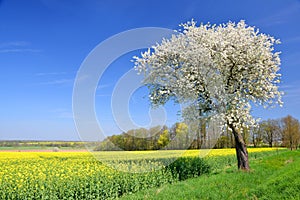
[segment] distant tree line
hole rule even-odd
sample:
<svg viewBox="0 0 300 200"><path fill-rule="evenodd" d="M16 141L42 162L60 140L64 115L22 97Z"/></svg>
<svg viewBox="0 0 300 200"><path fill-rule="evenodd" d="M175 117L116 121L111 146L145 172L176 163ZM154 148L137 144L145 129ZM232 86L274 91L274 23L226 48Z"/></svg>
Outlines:
<svg viewBox="0 0 300 200"><path fill-rule="evenodd" d="M188 149L211 148L231 148L235 147L234 139L232 133L229 131L225 131L221 133L218 133L212 129L210 129L206 126L206 122L201 122L200 130L193 130L184 123L179 121L169 128L166 126L158 126L148 129L143 128L130 130L121 134L109 136L103 141L98 144L95 150L124 150L128 151L139 150L177 149ZM291 150L299 148L300 142L300 124L298 120L289 115L280 119L270 119L262 121L256 128L248 129L244 129L242 133L246 143L248 146L259 147L267 146L272 147L278 146L291 148Z"/></svg>
<svg viewBox="0 0 300 200"><path fill-rule="evenodd" d="M289 115L285 117L277 120L271 119L264 121L261 122L259 127L256 128L250 132L250 141L249 141L254 147L259 146L266 144L270 147L277 146L281 146L290 148L291 150L299 148L300 140L300 124L298 120Z"/></svg>
<svg viewBox="0 0 300 200"><path fill-rule="evenodd" d="M71 141L31 141L13 140L3 140L1 141L0 142L0 147L57 147L62 148L60 147L77 148L86 148L84 147L92 142Z"/></svg>

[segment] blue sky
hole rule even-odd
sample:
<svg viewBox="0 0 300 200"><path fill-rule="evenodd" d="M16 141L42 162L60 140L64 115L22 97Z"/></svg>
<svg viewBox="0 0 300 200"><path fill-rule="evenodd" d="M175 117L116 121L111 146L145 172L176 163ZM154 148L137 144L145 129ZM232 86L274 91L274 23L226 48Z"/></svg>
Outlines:
<svg viewBox="0 0 300 200"><path fill-rule="evenodd" d="M248 24L258 27L260 31L281 39L282 44L275 47L277 51L281 51L282 66L281 72L283 76L282 90L286 92L284 99L284 107L270 110L254 109L253 115L264 119L284 117L288 114L300 119L300 66L300 0L267 0L261 1L257 0L241 1L228 0L196 1L189 0L179 1L162 1L154 0L150 1L81 0L0 0L0 89L1 93L0 104L0 139L69 140L79 140L72 116L72 94L74 81L81 64L87 55L102 41L113 35L129 29L144 27L161 27L173 29L178 29L178 24L185 22L193 18L198 22L222 23L244 19ZM110 97L115 84L120 77L134 66L130 61L132 56L140 52L134 52L125 55L116 60L105 73L100 82L95 96L97 117L103 125L103 129L107 135L120 132L114 123L110 109ZM149 122L147 99L144 98L146 90L141 88L132 97L129 108L133 118L138 124L145 125ZM168 113L167 124L170 125L179 119L176 115L176 106L170 103L167 107Z"/></svg>

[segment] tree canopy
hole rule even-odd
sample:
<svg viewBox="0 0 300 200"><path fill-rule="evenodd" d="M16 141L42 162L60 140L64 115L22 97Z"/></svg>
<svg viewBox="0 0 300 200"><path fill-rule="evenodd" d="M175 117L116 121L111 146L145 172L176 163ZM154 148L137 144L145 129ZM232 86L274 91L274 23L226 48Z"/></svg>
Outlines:
<svg viewBox="0 0 300 200"><path fill-rule="evenodd" d="M243 21L236 23L230 22L218 26L208 24L196 26L196 22L192 21L181 25L183 29L169 39L164 39L161 44L157 44L147 51L142 53L141 57L135 57L135 68L145 76L144 83L149 86L150 92L149 99L153 105L159 105L165 103L172 98L179 103L186 103L197 106L196 110L201 109L203 115L217 111L218 114L222 114L223 120L232 124L236 127L244 127L255 123L250 113L250 102L267 106L276 103L281 104L281 94L278 90L278 85L281 76L278 72L280 63L279 52L274 52L273 45L280 42L269 35L261 33L253 27L249 26Z"/></svg>

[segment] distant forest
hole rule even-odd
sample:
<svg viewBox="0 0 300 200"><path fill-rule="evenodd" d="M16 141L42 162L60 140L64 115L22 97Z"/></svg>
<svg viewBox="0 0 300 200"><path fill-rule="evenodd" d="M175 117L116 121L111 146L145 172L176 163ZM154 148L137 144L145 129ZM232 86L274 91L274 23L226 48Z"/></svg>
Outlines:
<svg viewBox="0 0 300 200"><path fill-rule="evenodd" d="M45 148L49 147L70 148L85 148L86 145L91 143L90 142L74 141L36 141L24 140L26 141L20 140L3 140L1 141L0 142L0 147L11 147L15 148L20 147L28 147L28 148L32 147L36 147Z"/></svg>
<svg viewBox="0 0 300 200"><path fill-rule="evenodd" d="M202 122L199 130L192 130L183 122L176 123L170 128L163 126L164 127L159 126L148 129L143 128L130 130L119 135L114 135L107 137L104 141L100 142L95 149L96 151L115 150L124 150L128 151L141 150L175 149L189 149L212 148L230 148L235 147L234 138L230 131L226 130L220 134L213 130L208 130L206 122ZM243 129L243 136L247 145L254 147L275 147L273 146L287 147L291 149L298 149L300 142L300 126L298 120L289 115L289 116L279 119L271 119L260 122L256 128L248 129Z"/></svg>

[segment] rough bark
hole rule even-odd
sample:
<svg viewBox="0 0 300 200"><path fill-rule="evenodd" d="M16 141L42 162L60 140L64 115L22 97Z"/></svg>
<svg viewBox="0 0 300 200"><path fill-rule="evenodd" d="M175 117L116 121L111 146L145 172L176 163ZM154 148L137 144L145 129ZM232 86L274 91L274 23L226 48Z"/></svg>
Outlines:
<svg viewBox="0 0 300 200"><path fill-rule="evenodd" d="M249 164L248 155L247 147L242 136L242 135L233 125L229 124L229 126L232 130L233 135L235 140L235 145L237 158L238 164L238 168L239 170L248 171L250 170Z"/></svg>
<svg viewBox="0 0 300 200"><path fill-rule="evenodd" d="M201 122L201 126L200 128L201 132L200 130L201 134L201 148L207 148L206 143L206 124L204 120L202 118Z"/></svg>
<svg viewBox="0 0 300 200"><path fill-rule="evenodd" d="M270 141L269 143L269 147L272 148L273 147L272 143L273 145L273 141Z"/></svg>
<svg viewBox="0 0 300 200"><path fill-rule="evenodd" d="M199 128L197 131L197 149L200 149L201 148L201 144L200 137L201 131Z"/></svg>

